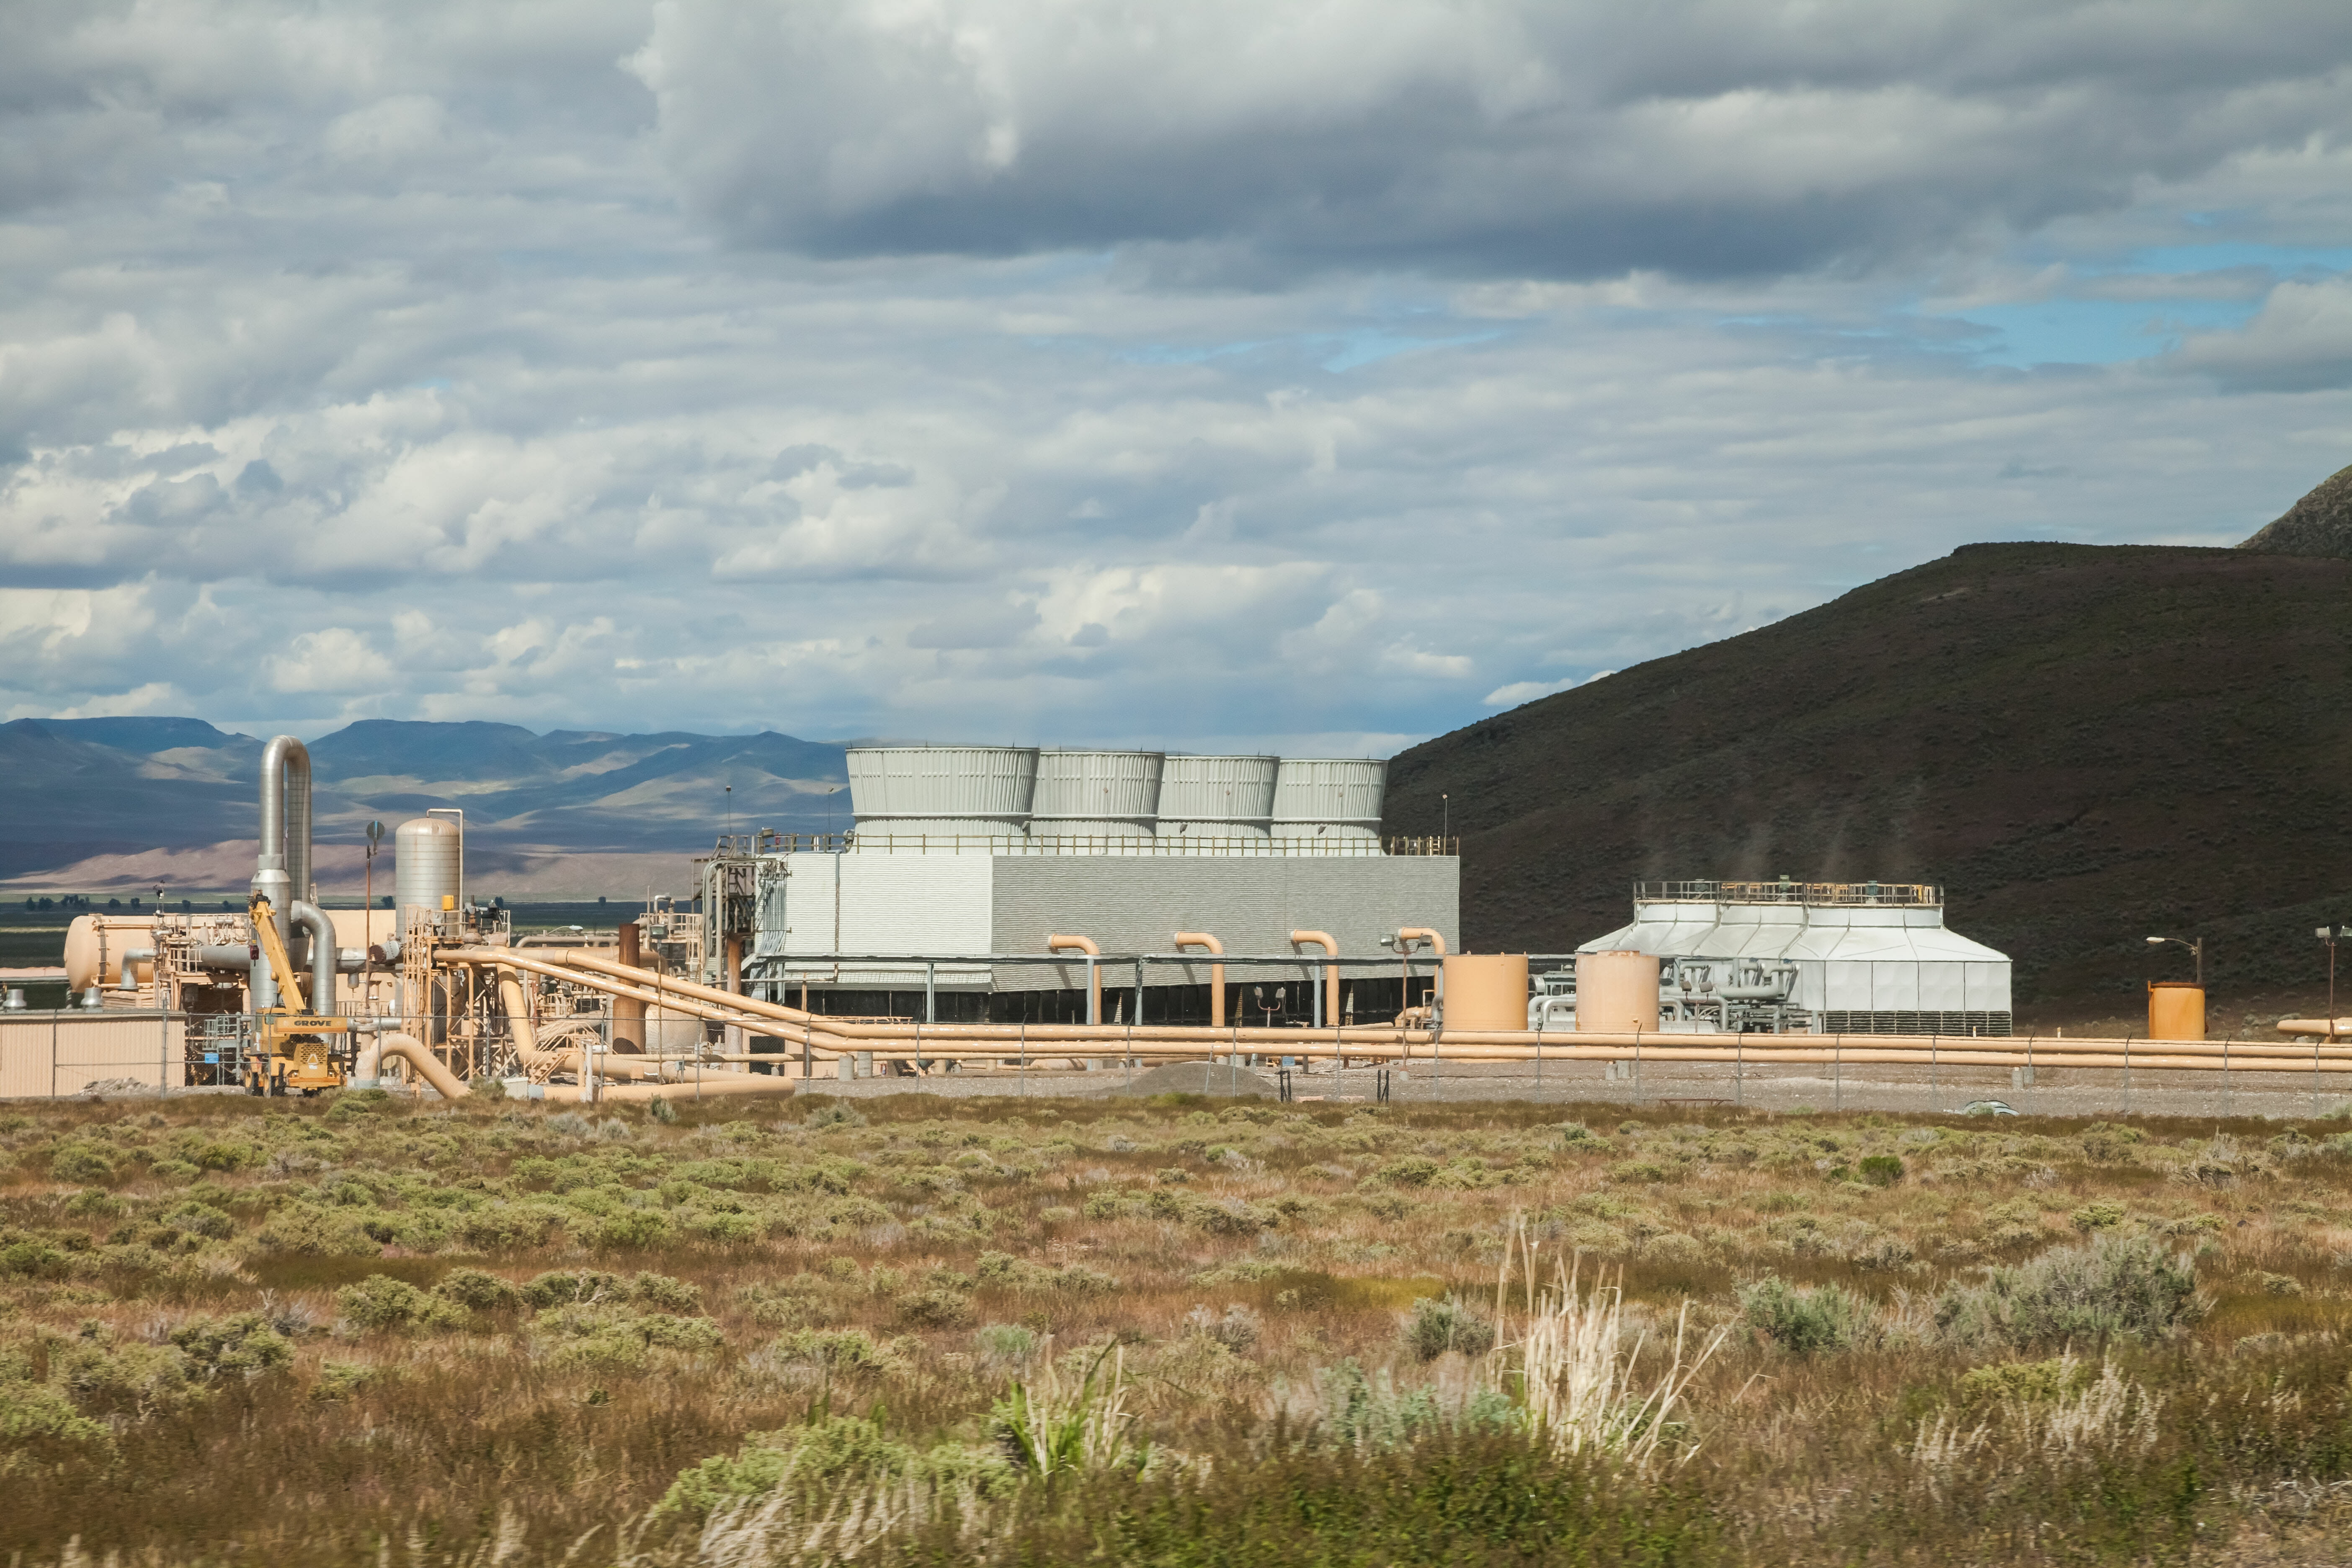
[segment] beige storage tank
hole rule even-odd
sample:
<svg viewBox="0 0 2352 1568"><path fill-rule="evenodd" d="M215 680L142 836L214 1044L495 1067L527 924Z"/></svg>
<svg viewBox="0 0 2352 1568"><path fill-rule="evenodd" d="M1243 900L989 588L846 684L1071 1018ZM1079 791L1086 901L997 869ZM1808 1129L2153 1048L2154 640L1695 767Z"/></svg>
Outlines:
<svg viewBox="0 0 2352 1568"><path fill-rule="evenodd" d="M128 949L152 950L154 917L87 914L76 917L68 925L64 950L68 988L78 993L95 985L114 986L121 980L122 954ZM134 964L134 979L142 984L152 980L153 963L149 961Z"/></svg>
<svg viewBox="0 0 2352 1568"><path fill-rule="evenodd" d="M2206 995L2201 986L2192 983L2170 982L2151 982L2148 985L2148 1035L2151 1039L2197 1041L2206 1037Z"/></svg>
<svg viewBox="0 0 2352 1568"><path fill-rule="evenodd" d="M400 824L395 836L395 909L402 911L413 907L437 911L461 894L462 834L456 822L442 817L421 817Z"/></svg>
<svg viewBox="0 0 2352 1568"><path fill-rule="evenodd" d="M1526 954L1447 954L1443 961L1444 984L1443 1026L1449 1031L1525 1031L1528 1006L1528 965Z"/></svg>
<svg viewBox="0 0 2352 1568"><path fill-rule="evenodd" d="M1576 1027L1580 1032L1655 1032L1659 1024L1659 961L1653 953L1621 950L1577 954L1576 964L1577 986Z"/></svg>

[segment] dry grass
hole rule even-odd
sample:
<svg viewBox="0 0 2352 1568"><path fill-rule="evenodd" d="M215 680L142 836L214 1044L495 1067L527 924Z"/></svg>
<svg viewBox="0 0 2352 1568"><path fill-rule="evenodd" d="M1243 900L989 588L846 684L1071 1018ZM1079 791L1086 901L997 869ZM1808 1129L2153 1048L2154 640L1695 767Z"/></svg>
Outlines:
<svg viewBox="0 0 2352 1568"><path fill-rule="evenodd" d="M2345 1322L2352 1309L2352 1167L2335 1123L2128 1124L1592 1113L1587 1129L1551 1107L1218 1106L1184 1101L943 1101L908 1095L830 1120L809 1105L584 1116L559 1108L194 1100L0 1111L0 1554L182 1563L783 1561L850 1528L864 1552L1049 1562L1097 1507L1129 1519L1253 1520L1254 1540L1285 1541L1297 1510L1381 1467L1396 1509L1444 1478L1509 1473L1583 1521L1551 1561L2153 1561L2179 1549L2292 1563L2341 1517L2352 1452ZM1071 1385L1114 1343L1120 1433L1165 1459L1044 1485L979 1476L973 1502L927 1514L844 1479L820 1502L775 1486L677 1535L647 1522L679 1473L763 1434L855 1414L911 1453L990 1455L1010 1389ZM1932 1305L1947 1289L2099 1237L2144 1237L2192 1259L2202 1315L2159 1341L1984 1351L1938 1340ZM1860 1317L1850 1348L1795 1355L1748 1330L1737 1292L1768 1278L1848 1293ZM1423 1362L1402 1331L1417 1300L1500 1307L1496 1377L1454 1352ZM1128 1541L1127 1561L1256 1560L1199 1524ZM2054 1392L1969 1393L1972 1372L2078 1358ZM1531 1540L1498 1491L1492 1521L1437 1531L1473 1562L1468 1542ZM1351 1434L1335 1440L1333 1379L1349 1367ZM1904 1162L1888 1185L1859 1179L1870 1155ZM1392 1541L1328 1561L1402 1561Z"/></svg>

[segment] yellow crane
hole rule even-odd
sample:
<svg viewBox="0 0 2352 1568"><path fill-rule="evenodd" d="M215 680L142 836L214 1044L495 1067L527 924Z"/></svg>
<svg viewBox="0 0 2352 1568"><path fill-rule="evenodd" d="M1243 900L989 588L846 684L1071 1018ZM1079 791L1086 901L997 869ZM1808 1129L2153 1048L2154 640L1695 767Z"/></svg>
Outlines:
<svg viewBox="0 0 2352 1568"><path fill-rule="evenodd" d="M281 1000L291 999L296 1005L257 1010L257 1047L246 1060L245 1080L248 1092L258 1095L314 1094L321 1089L344 1086L355 1052L354 1020L314 1012L323 1002L331 1006L331 998L306 998L302 981L281 938L268 897L257 892L250 896L249 910L255 939L277 981Z"/></svg>

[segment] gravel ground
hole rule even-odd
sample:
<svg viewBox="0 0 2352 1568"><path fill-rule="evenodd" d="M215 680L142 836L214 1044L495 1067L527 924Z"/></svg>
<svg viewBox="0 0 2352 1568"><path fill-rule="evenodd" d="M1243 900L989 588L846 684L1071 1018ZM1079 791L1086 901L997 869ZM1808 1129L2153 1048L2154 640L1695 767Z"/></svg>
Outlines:
<svg viewBox="0 0 2352 1568"><path fill-rule="evenodd" d="M1665 1071L1645 1066L1639 1076L1609 1077L1604 1064L1580 1062L1545 1068L1539 1079L1529 1063L1430 1066L1426 1061L1390 1072L1391 1102L1509 1100L1651 1107L1687 1102L1695 1109L1738 1105L1778 1111L1884 1110L1919 1114L1956 1111L1974 1100L1996 1099L2023 1115L2310 1118L2352 1104L2352 1072L2322 1074L2315 1089L2308 1074L2169 1071L2133 1073L2082 1069L2037 1070L2032 1085L2015 1084L2007 1069L1944 1069L1934 1075L1881 1065L1831 1075L1816 1065L1736 1070L1730 1064L1682 1064ZM926 1077L810 1080L803 1092L855 1098L916 1092L959 1096L1082 1096L1117 1093L1123 1076L1115 1064L1101 1072L965 1070ZM1336 1072L1321 1066L1292 1075L1293 1096L1300 1101L1369 1101L1376 1099L1378 1073L1371 1068Z"/></svg>

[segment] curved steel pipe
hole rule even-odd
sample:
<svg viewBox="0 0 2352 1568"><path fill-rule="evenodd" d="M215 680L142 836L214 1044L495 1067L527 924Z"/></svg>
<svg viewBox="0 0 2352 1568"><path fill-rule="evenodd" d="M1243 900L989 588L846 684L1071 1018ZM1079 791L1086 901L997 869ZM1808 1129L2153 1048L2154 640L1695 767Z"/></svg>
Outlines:
<svg viewBox="0 0 2352 1568"><path fill-rule="evenodd" d="M334 1005L334 978L338 955L332 923L323 911L298 897L291 904L288 914L291 923L301 928L310 938L311 983L308 1005L312 1014L328 1015Z"/></svg>

